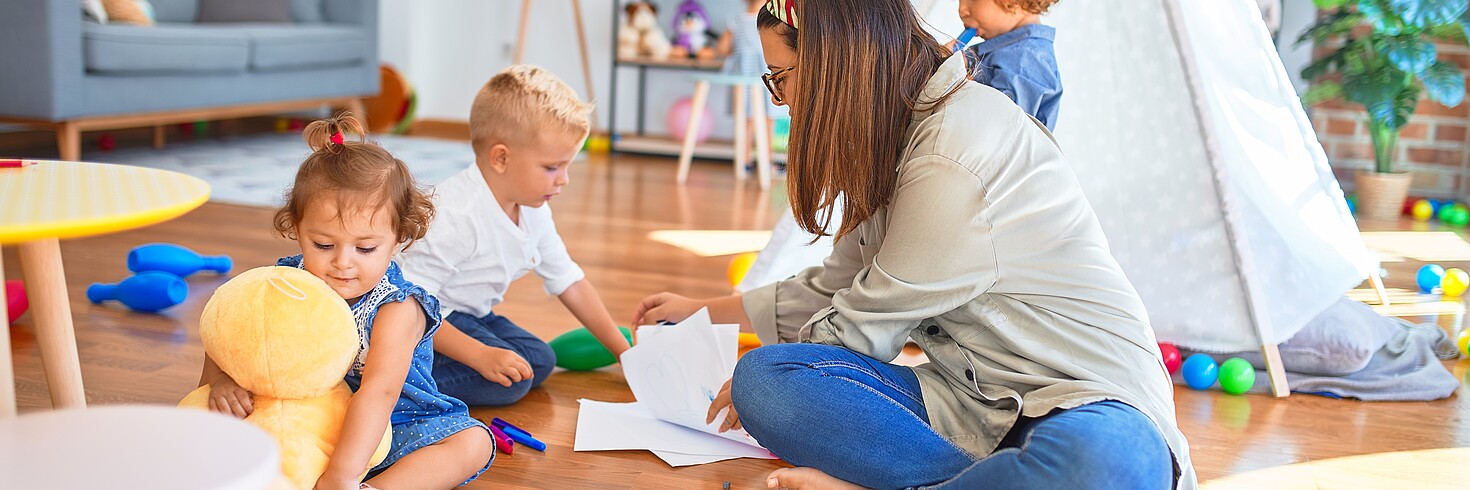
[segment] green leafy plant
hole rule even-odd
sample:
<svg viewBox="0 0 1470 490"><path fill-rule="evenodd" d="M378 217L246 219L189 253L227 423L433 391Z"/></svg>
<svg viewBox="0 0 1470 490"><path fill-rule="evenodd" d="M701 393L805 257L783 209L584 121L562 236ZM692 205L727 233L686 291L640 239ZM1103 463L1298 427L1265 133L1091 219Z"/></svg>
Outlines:
<svg viewBox="0 0 1470 490"><path fill-rule="evenodd" d="M1432 100L1450 107L1458 106L1465 97L1465 80L1460 66L1439 59L1435 41L1465 44L1470 34L1470 18L1467 14L1467 0L1313 0L1321 13L1314 24L1303 33L1298 44L1311 40L1319 47L1330 47L1331 51L1319 56L1301 72L1304 79L1317 80L1302 98L1305 104L1339 98L1366 108L1368 129L1374 147L1376 172L1391 173L1400 131L1413 113L1421 96L1426 95Z"/></svg>

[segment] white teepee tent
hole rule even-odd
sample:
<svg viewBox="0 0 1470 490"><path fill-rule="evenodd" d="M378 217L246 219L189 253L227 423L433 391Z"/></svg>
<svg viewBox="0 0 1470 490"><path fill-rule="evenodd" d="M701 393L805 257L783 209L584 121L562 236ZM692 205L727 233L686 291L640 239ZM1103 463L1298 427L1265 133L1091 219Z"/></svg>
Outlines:
<svg viewBox="0 0 1470 490"><path fill-rule="evenodd" d="M1068 156L1106 232L1114 254L1142 296L1159 339L1198 350L1227 352L1263 349L1270 364L1276 347L1377 269L1377 260L1364 247L1341 191L1266 30L1255 0L1131 0L1060 2L1046 20L1057 27L1056 51L1065 89L1056 138ZM1286 393L1278 361L1271 372L1278 396Z"/></svg>

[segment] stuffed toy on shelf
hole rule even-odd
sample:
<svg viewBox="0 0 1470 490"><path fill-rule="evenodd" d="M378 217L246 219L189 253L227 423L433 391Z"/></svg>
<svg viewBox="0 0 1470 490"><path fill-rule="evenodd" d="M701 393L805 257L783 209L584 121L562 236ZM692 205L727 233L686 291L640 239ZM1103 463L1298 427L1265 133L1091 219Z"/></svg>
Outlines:
<svg viewBox="0 0 1470 490"><path fill-rule="evenodd" d="M651 2L635 1L625 5L625 22L619 31L617 56L621 59L640 59L667 60L669 56L671 47L668 36L658 27L657 8Z"/></svg>
<svg viewBox="0 0 1470 490"><path fill-rule="evenodd" d="M253 411L245 420L263 429L275 439L280 447L282 477L276 488L312 488L324 470L337 443L352 393L343 379L361 348L355 320L346 302L323 281L303 270L287 267L262 267L245 272L220 286L208 302L200 318L200 336L207 355L240 386L252 394ZM204 384L180 401L179 407L207 410L210 386ZM385 427L384 436L363 472L384 460L389 450L392 428Z"/></svg>
<svg viewBox="0 0 1470 490"><path fill-rule="evenodd" d="M671 58L682 58L693 57L703 60L713 59L715 55L715 42L718 38L718 34L711 28L709 16L703 6L697 0L684 0L676 9L673 21L675 34Z"/></svg>

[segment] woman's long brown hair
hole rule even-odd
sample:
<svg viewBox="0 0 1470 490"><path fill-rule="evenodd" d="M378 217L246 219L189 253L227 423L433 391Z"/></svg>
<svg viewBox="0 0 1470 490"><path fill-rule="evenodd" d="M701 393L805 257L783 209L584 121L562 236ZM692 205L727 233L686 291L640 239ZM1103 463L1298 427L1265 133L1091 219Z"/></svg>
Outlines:
<svg viewBox="0 0 1470 490"><path fill-rule="evenodd" d="M924 30L909 0L810 0L797 2L800 29L793 29L763 9L757 19L760 29L773 29L796 54L797 84L784 87L797 103L791 110L791 133L787 185L794 217L800 228L817 236L830 235L831 211L840 194L844 200L841 225L834 235L840 240L890 202L896 183L898 160L905 144L905 134L914 110L931 107L943 100L919 101L925 85L947 57L943 47Z"/></svg>

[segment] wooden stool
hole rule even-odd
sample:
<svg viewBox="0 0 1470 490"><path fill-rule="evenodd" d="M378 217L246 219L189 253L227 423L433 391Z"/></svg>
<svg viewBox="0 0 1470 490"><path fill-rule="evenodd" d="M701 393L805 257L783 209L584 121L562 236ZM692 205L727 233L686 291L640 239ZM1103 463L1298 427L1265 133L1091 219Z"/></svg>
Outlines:
<svg viewBox="0 0 1470 490"><path fill-rule="evenodd" d="M764 98L768 95L759 77L716 75L697 75L694 96L679 158L677 181L680 185L686 184L699 127L711 84L729 85L735 88L733 102L735 109L734 171L737 179L743 181L747 176L745 166L751 159L749 153L749 138L746 127L746 98L748 93L753 108L749 117L754 120L756 149L757 173L761 190L769 189L771 182L770 134Z"/></svg>

